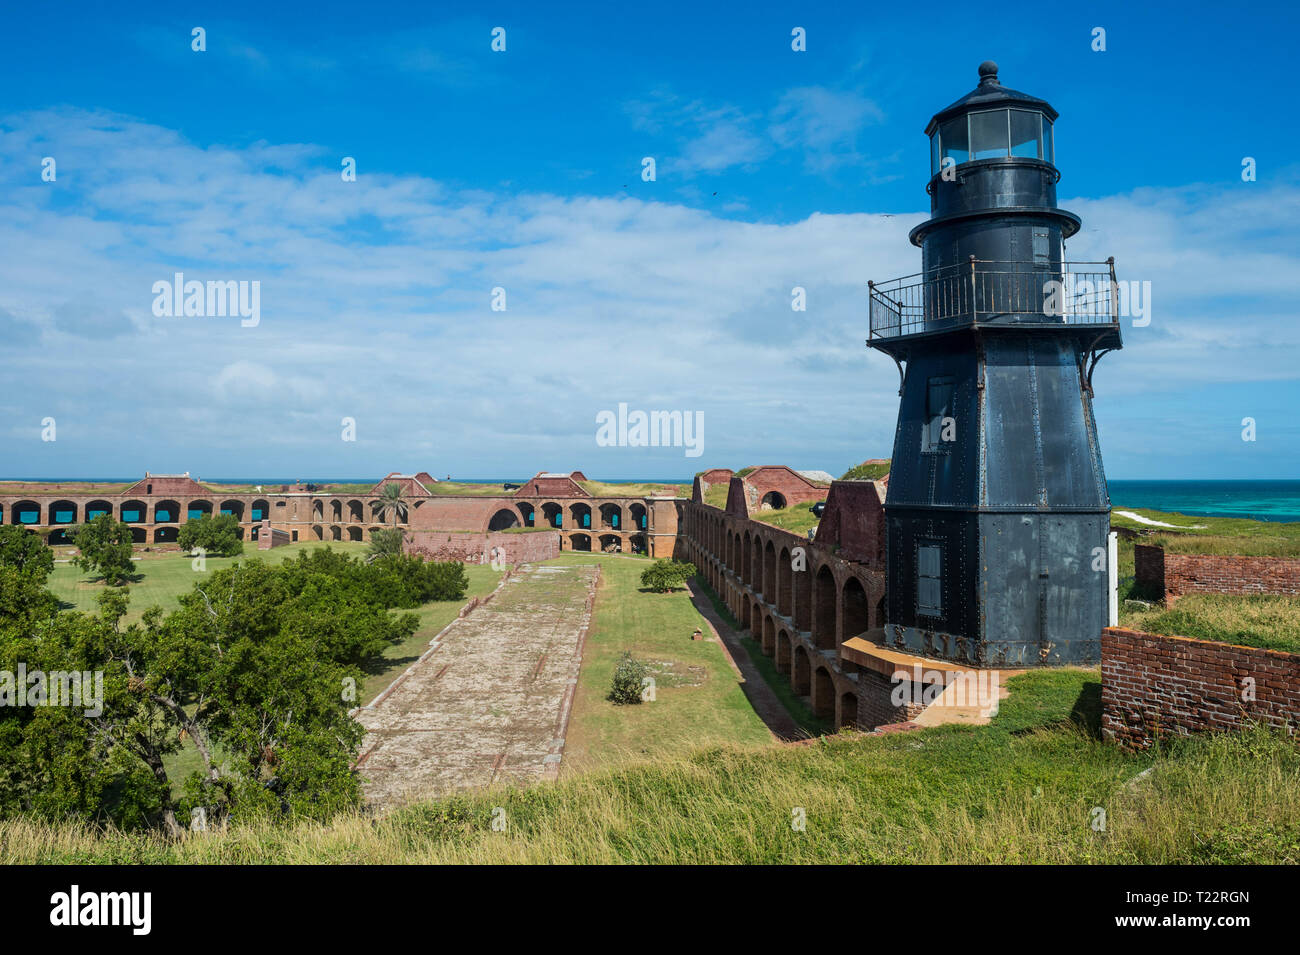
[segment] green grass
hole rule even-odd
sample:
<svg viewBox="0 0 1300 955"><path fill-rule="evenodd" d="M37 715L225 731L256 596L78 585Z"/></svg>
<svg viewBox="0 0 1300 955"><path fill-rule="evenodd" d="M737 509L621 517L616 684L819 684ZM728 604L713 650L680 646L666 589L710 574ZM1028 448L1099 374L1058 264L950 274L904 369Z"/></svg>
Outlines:
<svg viewBox="0 0 1300 955"><path fill-rule="evenodd" d="M621 557L569 552L549 563L599 563L602 572L567 736L563 766L565 774L596 765L679 751L704 742L756 743L770 740L770 733L751 707L720 646L714 641L692 641L694 629L708 629L685 589L662 595L643 591L639 582L646 563ZM617 659L625 649L641 660L653 663L659 673L656 701L619 707L607 700Z"/></svg>
<svg viewBox="0 0 1300 955"><path fill-rule="evenodd" d="M703 500L705 504L721 509L725 509L729 491L729 483L721 483L707 486L704 491L703 496Z"/></svg>
<svg viewBox="0 0 1300 955"><path fill-rule="evenodd" d="M814 501L806 501L780 509L757 510L750 515L753 520L805 537L807 532L817 526L820 520L811 510Z"/></svg>
<svg viewBox="0 0 1300 955"><path fill-rule="evenodd" d="M1300 523L1267 522L1233 518L1194 516L1128 507L1115 503L1114 510L1127 510L1145 517L1186 528L1201 525L1200 529L1176 529L1152 527L1111 512L1111 526L1135 529L1142 532L1145 538L1138 542L1163 546L1168 553L1292 557L1300 557Z"/></svg>
<svg viewBox="0 0 1300 955"><path fill-rule="evenodd" d="M842 476L839 480L878 480L890 473L890 460L886 459L877 463L864 462L851 468Z"/></svg>
<svg viewBox="0 0 1300 955"><path fill-rule="evenodd" d="M690 497L692 484L667 484L656 482L605 482L588 480L578 482L587 492L597 497L628 497L671 496L681 498Z"/></svg>
<svg viewBox="0 0 1300 955"><path fill-rule="evenodd" d="M167 611L176 610L178 596L189 591L214 571L228 567L242 560L258 558L272 564L295 557L303 551L326 546L351 554L364 554L368 545L357 542L328 542L312 541L289 544L266 551L257 551L255 542L245 542L244 554L231 558L206 557L205 571L194 570L193 557L177 552L150 554L136 554L134 558L138 580L129 585L130 605L126 619L127 623L138 621L146 609L157 604ZM93 613L98 610L97 597L106 588L101 580L69 563L60 563L55 565L47 586L69 608Z"/></svg>
<svg viewBox="0 0 1300 955"><path fill-rule="evenodd" d="M807 745L711 745L520 789L501 788L415 805L380 817L352 814L326 824L254 825L171 840L75 825L51 826L20 820L0 823L0 864L43 863L611 863L1119 863L1123 864L1300 863L1300 825L1293 812L1300 799L1300 753L1292 740L1256 731L1183 740L1148 755L1134 756L1097 738L1099 684L1094 670L1035 671L1009 681L1010 696L987 727L950 726L878 737L844 733ZM506 831L492 830L494 807L505 809ZM1106 811L1104 829L1094 828L1098 809ZM802 831L791 824L801 814L807 821Z"/></svg>
<svg viewBox="0 0 1300 955"><path fill-rule="evenodd" d="M1157 606L1148 611L1123 611L1121 625L1154 633L1174 635L1296 653L1300 653L1300 601L1286 596L1248 596L1205 594L1192 594L1180 597L1170 608Z"/></svg>

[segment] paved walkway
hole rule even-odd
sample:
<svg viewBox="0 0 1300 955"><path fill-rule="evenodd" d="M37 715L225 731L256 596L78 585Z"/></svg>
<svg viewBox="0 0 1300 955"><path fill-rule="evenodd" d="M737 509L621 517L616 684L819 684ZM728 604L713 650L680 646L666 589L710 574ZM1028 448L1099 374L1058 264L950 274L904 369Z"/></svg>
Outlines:
<svg viewBox="0 0 1300 955"><path fill-rule="evenodd" d="M489 601L452 625L435 650L427 655L401 683L371 708L361 710L356 717L368 730L357 764L363 775L363 791L368 801L378 809L458 790L484 787L500 781L523 782L557 775L599 568L595 564L522 567Z"/></svg>

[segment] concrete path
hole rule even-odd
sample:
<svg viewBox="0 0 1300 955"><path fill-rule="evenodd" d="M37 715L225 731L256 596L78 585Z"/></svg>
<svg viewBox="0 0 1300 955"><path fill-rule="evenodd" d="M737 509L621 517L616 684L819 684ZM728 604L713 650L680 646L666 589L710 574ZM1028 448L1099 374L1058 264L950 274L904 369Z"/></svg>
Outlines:
<svg viewBox="0 0 1300 955"><path fill-rule="evenodd" d="M383 810L410 800L502 782L525 782L557 775L599 569L595 564L523 567L486 603L452 625L435 650L418 663L411 674L370 709L362 709L356 717L368 730L357 765L363 775L363 793L370 804Z"/></svg>

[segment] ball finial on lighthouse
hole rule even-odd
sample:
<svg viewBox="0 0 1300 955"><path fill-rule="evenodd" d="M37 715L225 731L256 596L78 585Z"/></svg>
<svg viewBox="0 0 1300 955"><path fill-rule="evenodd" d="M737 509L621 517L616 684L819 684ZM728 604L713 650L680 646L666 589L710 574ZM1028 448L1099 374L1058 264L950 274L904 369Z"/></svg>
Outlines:
<svg viewBox="0 0 1300 955"><path fill-rule="evenodd" d="M998 66L996 62L991 60L986 60L979 65L978 70L981 85L999 85L998 76Z"/></svg>

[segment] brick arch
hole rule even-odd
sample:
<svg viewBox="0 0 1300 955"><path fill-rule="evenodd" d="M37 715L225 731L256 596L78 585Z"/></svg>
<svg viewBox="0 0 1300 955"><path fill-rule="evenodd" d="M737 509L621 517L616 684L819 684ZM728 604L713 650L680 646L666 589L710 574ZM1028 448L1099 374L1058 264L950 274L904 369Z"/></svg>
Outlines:
<svg viewBox="0 0 1300 955"><path fill-rule="evenodd" d="M752 551L754 560L753 565L753 575L750 584L755 593L763 595L764 568L763 539L756 534L753 539Z"/></svg>
<svg viewBox="0 0 1300 955"><path fill-rule="evenodd" d="M790 618L793 613L793 576L791 550L783 545L778 556L776 572L777 578L777 597L776 601L778 613L785 617Z"/></svg>
<svg viewBox="0 0 1300 955"><path fill-rule="evenodd" d="M811 707L816 717L829 721L834 721L837 700L833 675L827 666L819 666L814 669L811 690Z"/></svg>
<svg viewBox="0 0 1300 955"><path fill-rule="evenodd" d="M152 523L185 523L184 506L177 500L169 498L155 501L152 511L153 515Z"/></svg>
<svg viewBox="0 0 1300 955"><path fill-rule="evenodd" d="M763 580L763 592L766 602L773 605L777 603L777 553L773 540L769 539L765 542L764 551Z"/></svg>
<svg viewBox="0 0 1300 955"><path fill-rule="evenodd" d="M813 582L813 610L812 631L814 642L818 649L836 649L837 629L838 587L832 570L829 565L824 564L819 567Z"/></svg>
<svg viewBox="0 0 1300 955"><path fill-rule="evenodd" d="M771 616L769 615L764 617L761 646L763 651L766 655L771 655L774 651L776 632L775 624Z"/></svg>
<svg viewBox="0 0 1300 955"><path fill-rule="evenodd" d="M792 666L792 643L789 634L784 630L780 630L777 635L775 647L775 665L778 673L790 673Z"/></svg>
<svg viewBox="0 0 1300 955"><path fill-rule="evenodd" d="M808 652L801 643L794 647L792 658L792 687L797 695L808 696L811 692L811 662Z"/></svg>
<svg viewBox="0 0 1300 955"><path fill-rule="evenodd" d="M570 534L569 540L571 550L588 552L592 550L592 545L591 536L586 533L579 532Z"/></svg>
<svg viewBox="0 0 1300 955"><path fill-rule="evenodd" d="M836 730L845 727L858 728L858 695L852 691L845 691L839 694L839 699L836 711Z"/></svg>
<svg viewBox="0 0 1300 955"><path fill-rule="evenodd" d="M529 527L535 526L535 518L536 512L534 506L528 502L518 502L516 506L522 526Z"/></svg>
<svg viewBox="0 0 1300 955"><path fill-rule="evenodd" d="M845 580L841 593L840 607L841 627L844 640L860 635L870 629L871 617L869 604L865 588L857 576L850 576Z"/></svg>
<svg viewBox="0 0 1300 955"><path fill-rule="evenodd" d="M47 524L52 526L76 524L79 511L78 505L70 500L60 499L49 504L47 512Z"/></svg>
<svg viewBox="0 0 1300 955"><path fill-rule="evenodd" d="M814 572L805 553L800 570L792 571L795 595L794 604L795 608L794 621L796 629L802 632L808 633L812 631L813 599L813 586Z"/></svg>
<svg viewBox="0 0 1300 955"><path fill-rule="evenodd" d="M741 557L743 569L741 575L742 581L745 585L753 587L753 579L752 540L748 530L744 533Z"/></svg>

